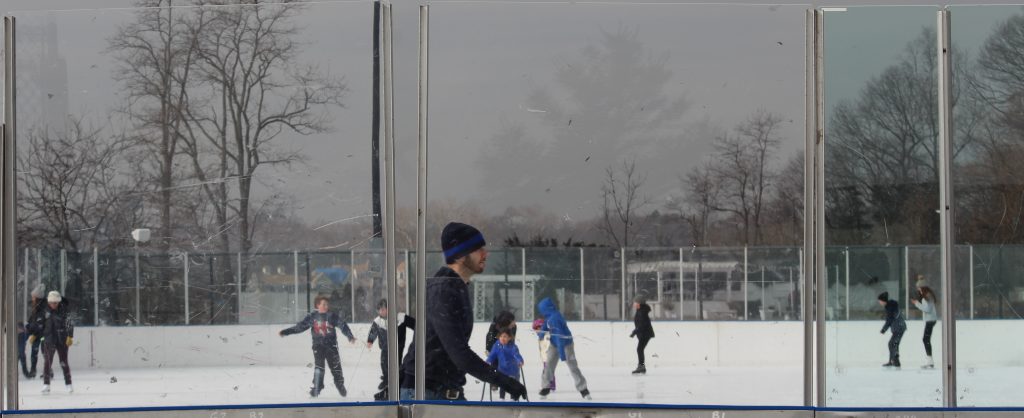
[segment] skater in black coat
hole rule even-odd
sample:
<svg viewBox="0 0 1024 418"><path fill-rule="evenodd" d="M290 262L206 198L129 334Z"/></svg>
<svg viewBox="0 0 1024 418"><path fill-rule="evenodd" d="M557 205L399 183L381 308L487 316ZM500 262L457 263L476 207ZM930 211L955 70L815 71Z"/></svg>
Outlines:
<svg viewBox="0 0 1024 418"><path fill-rule="evenodd" d="M508 311L501 311L494 317L492 322L485 337L485 349L487 353L490 353L495 343L498 339L501 330L507 330L514 341L516 336L516 324L514 314Z"/></svg>
<svg viewBox="0 0 1024 418"><path fill-rule="evenodd" d="M311 328L312 344L315 365L313 383L310 393L310 397L318 397L323 387L325 361L330 368L336 388L342 397L347 396L341 364L335 328L339 328L349 341L354 344L356 340L348 326L339 316L336 311L330 311L328 297L321 294L314 299L316 310L307 315L304 319L294 326L278 332L281 337L299 333Z"/></svg>
<svg viewBox="0 0 1024 418"><path fill-rule="evenodd" d="M484 270L487 256L486 243L482 235L476 228L461 223L450 223L444 229L442 236L442 245L447 265L439 269L432 278L427 279L425 291L427 316L421 327L424 333L425 345L425 395L428 400L465 400L464 387L467 373L482 381L495 385L509 393L515 401L525 396L525 387L515 380L502 374L471 350L469 343L473 328L472 307L469 296L468 284L472 276ZM406 355L403 366L406 377L402 382L402 399L410 398L414 389L415 355Z"/></svg>
<svg viewBox="0 0 1024 418"><path fill-rule="evenodd" d="M635 301L633 306L635 311L634 320L634 329L629 337L638 339L637 345L638 367L631 373L636 374L646 374L645 359L645 349L650 339L654 338L654 332L649 315L651 309L644 297L639 296L633 300Z"/></svg>
<svg viewBox="0 0 1024 418"><path fill-rule="evenodd" d="M59 359L59 363L62 369L66 388L69 393L73 392L70 367L68 361L68 348L73 344L74 330L73 321L69 301L61 297L60 292L52 291L47 294L47 302L38 312L34 313L28 328L30 343L36 338L41 339L44 358L43 380L44 386L42 391L44 395L50 392L50 381L53 376L52 366L55 354Z"/></svg>
<svg viewBox="0 0 1024 418"><path fill-rule="evenodd" d="M885 334L887 330L891 329L892 333L888 344L889 352L889 362L883 364L883 367L890 367L901 368L899 356L899 345L903 335L906 330L906 325L904 317L900 309L898 302L894 300L890 300L888 292L883 292L878 296L879 304L885 308L886 314L886 321L881 330L881 334Z"/></svg>

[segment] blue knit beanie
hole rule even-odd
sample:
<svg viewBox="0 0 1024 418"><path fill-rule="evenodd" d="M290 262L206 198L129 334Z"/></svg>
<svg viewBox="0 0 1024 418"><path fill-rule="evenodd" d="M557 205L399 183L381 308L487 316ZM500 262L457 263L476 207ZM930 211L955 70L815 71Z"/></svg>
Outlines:
<svg viewBox="0 0 1024 418"><path fill-rule="evenodd" d="M445 226L441 236L441 242L446 264L452 264L458 259L473 252L486 245L484 238L480 231L469 225L456 222L452 222Z"/></svg>

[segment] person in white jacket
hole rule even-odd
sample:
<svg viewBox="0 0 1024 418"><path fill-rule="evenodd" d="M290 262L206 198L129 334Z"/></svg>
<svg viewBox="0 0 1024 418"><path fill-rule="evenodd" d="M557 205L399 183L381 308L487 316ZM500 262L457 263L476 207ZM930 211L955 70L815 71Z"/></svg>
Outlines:
<svg viewBox="0 0 1024 418"><path fill-rule="evenodd" d="M925 328L923 338L923 342L927 357L926 364L921 368L934 368L934 363L932 355L932 351L931 338L933 330L939 317L937 309L937 300L935 294L927 285L923 278L919 276L917 283L917 288L919 295L918 299L912 299L912 303L922 312L922 317L925 322Z"/></svg>

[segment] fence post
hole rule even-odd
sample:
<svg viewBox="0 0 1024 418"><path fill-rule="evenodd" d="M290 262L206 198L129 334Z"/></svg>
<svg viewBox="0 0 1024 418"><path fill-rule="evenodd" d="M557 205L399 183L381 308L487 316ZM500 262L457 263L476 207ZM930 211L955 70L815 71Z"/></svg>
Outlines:
<svg viewBox="0 0 1024 418"><path fill-rule="evenodd" d="M748 305L748 288L749 276L748 253L748 247L744 245L743 252L743 272L744 270L743 287L744 315L744 320L749 320Z"/></svg>
<svg viewBox="0 0 1024 418"><path fill-rule="evenodd" d="M24 316L27 322L30 312L30 303L28 303L29 299L31 283L30 276L30 248L24 248L24 270L25 284L23 292L24 310ZM38 277L36 282L39 282Z"/></svg>
<svg viewBox="0 0 1024 418"><path fill-rule="evenodd" d="M183 271L184 293L184 305L185 321L185 325L189 325L190 319L189 294L189 256L187 252L183 254Z"/></svg>
<svg viewBox="0 0 1024 418"><path fill-rule="evenodd" d="M350 250L350 270L349 274L350 286L350 296L351 316L352 322L355 322L356 320L355 297L354 297L356 289L356 276L355 261L354 250ZM311 267L307 266L307 270Z"/></svg>
<svg viewBox="0 0 1024 418"><path fill-rule="evenodd" d="M99 326L99 306L98 285L99 279L98 270L98 248L94 246L92 259L93 263L93 290L94 312L94 319L93 326Z"/></svg>
<svg viewBox="0 0 1024 418"><path fill-rule="evenodd" d="M579 250L580 274L580 319L581 321L585 320L585 284L584 277L585 279L584 266L584 251L581 246Z"/></svg>
<svg viewBox="0 0 1024 418"><path fill-rule="evenodd" d="M684 320L683 307L683 303L684 299L683 297L684 281L683 277L684 273L683 258L683 249L680 247L678 250L678 272L679 286L678 290L679 294L678 310L679 314L679 320Z"/></svg>
<svg viewBox="0 0 1024 418"><path fill-rule="evenodd" d="M66 272L67 268L66 263L66 256L67 254L65 249L61 249L60 254L59 262L60 270L60 291L63 297L66 293Z"/></svg>
<svg viewBox="0 0 1024 418"><path fill-rule="evenodd" d="M848 246L844 251L845 273L845 316L846 320L850 320L850 250Z"/></svg>
<svg viewBox="0 0 1024 418"><path fill-rule="evenodd" d="M237 310L236 314L237 322L241 325L241 317L243 308L242 287L242 261L241 252L238 252L236 256L237 262L236 284L237 292Z"/></svg>
<svg viewBox="0 0 1024 418"><path fill-rule="evenodd" d="M975 312L974 305L975 286L974 282L973 251L973 245L969 245L969 260L968 264L969 268L969 307L970 311L969 316L970 319L974 319ZM947 291L943 297L948 297L951 292ZM947 317L950 316L950 313L946 313Z"/></svg>
<svg viewBox="0 0 1024 418"><path fill-rule="evenodd" d="M298 251L293 251L293 279L294 283L293 304L293 318L296 323L299 319L298 303L299 291L299 260Z"/></svg>
<svg viewBox="0 0 1024 418"><path fill-rule="evenodd" d="M698 261L694 267L695 279L695 288L694 286L695 294L694 298L695 306L695 317L698 321L703 319L701 314L699 290L699 284L701 272L701 261L698 257Z"/></svg>
<svg viewBox="0 0 1024 418"><path fill-rule="evenodd" d="M910 292L910 283L909 252L909 246L904 246L904 272L903 276L904 280L905 295L904 296L905 318L909 318L911 309L910 308L909 298Z"/></svg>
<svg viewBox="0 0 1024 418"><path fill-rule="evenodd" d="M411 290L412 288L413 282L411 279L409 272L410 271L409 264L410 259L409 254L409 250L405 248L404 253L404 276L406 279L405 309L405 312L411 315L412 313L410 310L412 294Z"/></svg>
<svg viewBox="0 0 1024 418"><path fill-rule="evenodd" d="M620 309L620 320L625 320L626 298L626 280L627 276L626 265L627 267L626 258L626 247L620 247L620 266L621 286Z"/></svg>
<svg viewBox="0 0 1024 418"><path fill-rule="evenodd" d="M137 239L135 242L135 316L136 314L135 321L136 325L141 325L142 320L141 311L141 297L140 286L141 282L140 277L140 265L138 245Z"/></svg>

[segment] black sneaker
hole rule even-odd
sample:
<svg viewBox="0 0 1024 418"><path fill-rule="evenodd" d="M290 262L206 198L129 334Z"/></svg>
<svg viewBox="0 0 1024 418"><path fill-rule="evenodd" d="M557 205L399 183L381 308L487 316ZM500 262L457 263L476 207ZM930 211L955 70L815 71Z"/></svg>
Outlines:
<svg viewBox="0 0 1024 418"><path fill-rule="evenodd" d="M548 388L543 388L539 393L541 399L546 399L546 397L550 394L551 390Z"/></svg>
<svg viewBox="0 0 1024 418"><path fill-rule="evenodd" d="M631 372L631 373L635 375L640 374L644 374L646 373L646 369L644 365L639 365L636 369Z"/></svg>
<svg viewBox="0 0 1024 418"><path fill-rule="evenodd" d="M343 397L347 397L347 390L344 385L338 385L337 387L339 394Z"/></svg>
<svg viewBox="0 0 1024 418"><path fill-rule="evenodd" d="M587 400L591 400L592 398L588 389L585 389L580 392L583 398Z"/></svg>
<svg viewBox="0 0 1024 418"><path fill-rule="evenodd" d="M315 387L311 387L309 392L310 396L310 397L314 398L318 397L319 393L319 391L317 391Z"/></svg>

